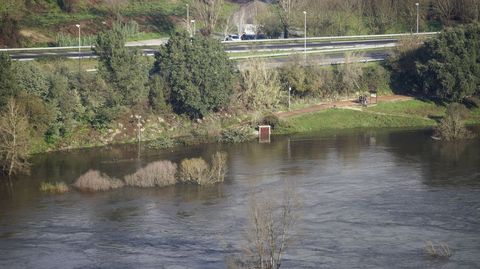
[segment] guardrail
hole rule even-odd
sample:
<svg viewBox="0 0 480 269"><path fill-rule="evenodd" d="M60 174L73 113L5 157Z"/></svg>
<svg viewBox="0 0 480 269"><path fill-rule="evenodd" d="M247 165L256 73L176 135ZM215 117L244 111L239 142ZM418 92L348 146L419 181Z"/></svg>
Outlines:
<svg viewBox="0 0 480 269"><path fill-rule="evenodd" d="M424 32L422 33L412 33L392 34L370 35L343 36L314 37L300 38L276 39L239 40L240 41L222 41L222 43L227 44L236 44L234 45L249 43L268 43L285 42L306 41L341 40L350 39L355 40L355 39L376 38L380 39L387 38L393 38L405 36L425 36L436 35L441 32Z"/></svg>
<svg viewBox="0 0 480 269"><path fill-rule="evenodd" d="M440 32L426 32L424 33L414 33L394 34L372 35L343 36L317 37L307 37L306 40L309 41L317 41L340 40L350 39L352 40L357 39L359 40L368 38L371 39L375 39L392 38L406 36L424 36L435 35ZM222 41L223 44L230 45L237 45L253 43L292 43L296 42L305 41L305 38L290 38L288 39L270 39L252 40L230 41ZM78 50L79 46L69 46L67 47L56 47L22 48L14 48L0 49L0 52L14 52L41 51L64 50ZM139 42L134 44L127 44L126 47L154 47L158 45L146 44L137 44L141 42ZM80 46L80 49L90 49L95 46ZM162 42L166 42L164 39Z"/></svg>

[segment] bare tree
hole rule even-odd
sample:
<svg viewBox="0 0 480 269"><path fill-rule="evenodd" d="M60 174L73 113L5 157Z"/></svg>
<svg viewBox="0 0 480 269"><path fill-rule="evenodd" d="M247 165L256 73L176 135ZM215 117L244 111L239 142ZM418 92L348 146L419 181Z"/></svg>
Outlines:
<svg viewBox="0 0 480 269"><path fill-rule="evenodd" d="M451 22L450 21L455 13L455 2L457 1L451 0L437 0L432 2L434 10L444 24L447 25Z"/></svg>
<svg viewBox="0 0 480 269"><path fill-rule="evenodd" d="M241 68L242 91L241 92L239 98L248 109L256 110L269 109L274 108L279 105L283 97L283 93L281 89L280 81L278 76L278 72L274 69L268 69L265 62L261 60L255 59L244 62Z"/></svg>
<svg viewBox="0 0 480 269"><path fill-rule="evenodd" d="M288 38L289 34L289 31L293 20L294 12L297 11L298 7L302 1L303 0L277 0L277 8L283 28L284 28L284 38Z"/></svg>
<svg viewBox="0 0 480 269"><path fill-rule="evenodd" d="M351 94L353 90L360 90L360 80L363 74L363 70L360 65L360 61L362 57L361 55L349 52L345 53L345 63L339 67L340 82L345 95Z"/></svg>
<svg viewBox="0 0 480 269"><path fill-rule="evenodd" d="M193 5L196 14L200 19L204 26L201 31L204 36L209 36L212 34L219 19L221 10L225 0L194 0Z"/></svg>
<svg viewBox="0 0 480 269"><path fill-rule="evenodd" d="M283 256L290 241L292 230L299 216L300 204L295 189L290 184L286 184L280 199L274 199L279 195L272 192L265 193L261 196L254 193L251 194L250 205L250 223L247 235L248 245L245 250L246 259L245 264L248 268L271 269L276 269L280 268Z"/></svg>
<svg viewBox="0 0 480 269"><path fill-rule="evenodd" d="M14 99L10 99L5 107L0 117L0 154L2 169L8 176L20 171L28 166L27 160L30 140L29 139L29 134L28 121L23 110L19 107Z"/></svg>
<svg viewBox="0 0 480 269"><path fill-rule="evenodd" d="M111 13L114 16L118 18L120 17L120 10L125 6L128 4L128 0L104 0L104 2L108 9Z"/></svg>

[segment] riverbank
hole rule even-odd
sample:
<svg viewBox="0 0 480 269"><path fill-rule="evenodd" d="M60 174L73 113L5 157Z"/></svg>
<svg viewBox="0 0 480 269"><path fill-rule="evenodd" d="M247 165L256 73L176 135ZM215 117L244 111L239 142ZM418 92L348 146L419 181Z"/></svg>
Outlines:
<svg viewBox="0 0 480 269"><path fill-rule="evenodd" d="M409 98L396 101L383 102L364 108L356 104L345 102L345 105L340 106L326 105L321 109L299 114L293 112L283 120L279 127L275 131L276 134L283 134L309 132L317 131L325 129L341 129L364 128L405 128L409 127L418 128L433 127L445 114L446 107L442 105L438 105L432 102ZM470 109L466 122L468 125L476 125L480 124L480 108Z"/></svg>
<svg viewBox="0 0 480 269"><path fill-rule="evenodd" d="M108 129L101 131L97 131L83 126L66 138L59 140L54 144L47 145L44 141L37 141L34 145L32 154L54 151L96 147L117 144L137 143L139 131L137 124L140 124L140 139L150 147L158 149L180 146L219 142L228 143L238 143L255 138L253 134L255 127L265 114L259 113L255 115L238 111L227 113L214 113L201 120L193 122L187 118L169 115L158 116L144 114L141 119L135 119L135 115L125 115ZM363 108L352 100L322 103L287 112L279 112L275 114L280 122L273 131L273 135L304 133L326 130L364 128L429 128L435 126L438 120L444 116L446 107L428 101L424 101L405 96L392 95L379 97L379 103ZM471 109L466 123L470 125L480 125L480 108Z"/></svg>

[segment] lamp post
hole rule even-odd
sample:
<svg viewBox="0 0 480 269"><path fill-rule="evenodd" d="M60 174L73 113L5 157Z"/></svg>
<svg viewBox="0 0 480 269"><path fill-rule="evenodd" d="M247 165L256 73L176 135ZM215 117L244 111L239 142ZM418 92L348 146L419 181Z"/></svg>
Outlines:
<svg viewBox="0 0 480 269"><path fill-rule="evenodd" d="M195 20L191 20L191 23L193 23L193 31L192 38L195 34L196 30Z"/></svg>
<svg viewBox="0 0 480 269"><path fill-rule="evenodd" d="M416 32L418 35L419 31L419 4L418 2L414 5L416 5L417 16L416 17Z"/></svg>
<svg viewBox="0 0 480 269"><path fill-rule="evenodd" d="M78 29L78 62L79 74L81 71L81 58L80 60L81 54L81 26L80 24L76 24L76 26Z"/></svg>
<svg viewBox="0 0 480 269"><path fill-rule="evenodd" d="M187 23L187 30L190 34L190 37L192 37L191 30L190 31L190 26L189 11L189 4L186 4L187 12L187 21L186 19Z"/></svg>
<svg viewBox="0 0 480 269"><path fill-rule="evenodd" d="M288 92L288 109L290 112L291 102L291 87L289 87Z"/></svg>
<svg viewBox="0 0 480 269"><path fill-rule="evenodd" d="M307 24L306 26L307 20L307 16L306 18L307 12L305 11L303 11L304 15L304 36L305 34L304 43L304 57L305 63L306 65L307 53Z"/></svg>

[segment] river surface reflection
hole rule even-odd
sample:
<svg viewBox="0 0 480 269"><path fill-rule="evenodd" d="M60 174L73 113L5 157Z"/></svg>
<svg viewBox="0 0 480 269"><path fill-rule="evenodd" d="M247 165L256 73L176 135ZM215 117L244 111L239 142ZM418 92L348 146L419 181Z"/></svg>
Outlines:
<svg viewBox="0 0 480 269"><path fill-rule="evenodd" d="M480 268L480 139L460 143L444 144L431 140L429 130L356 130L286 137L274 137L272 144L205 145L161 151L128 146L116 146L34 156L31 175L0 186L0 268L226 268L226 257L240 253L243 246L249 195L253 186L260 192L268 189L281 190L285 181L294 182L303 205L294 238L281 268ZM209 156L220 149L229 153L229 170L225 183L209 187L181 186L148 189L126 188L94 194L83 194L74 191L63 195L41 194L38 190L41 181L63 181L70 183L90 169L97 169L113 177L121 178L156 160L167 159L176 162L186 157ZM434 260L425 255L423 248L427 240L447 243L455 253L450 260Z"/></svg>

